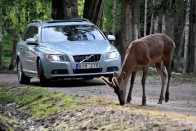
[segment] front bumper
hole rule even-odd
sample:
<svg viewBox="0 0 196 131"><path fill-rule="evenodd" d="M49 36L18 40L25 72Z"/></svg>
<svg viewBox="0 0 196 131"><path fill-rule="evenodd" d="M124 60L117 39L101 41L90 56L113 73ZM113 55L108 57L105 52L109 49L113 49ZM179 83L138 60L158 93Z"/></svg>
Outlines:
<svg viewBox="0 0 196 131"><path fill-rule="evenodd" d="M44 74L47 79L51 79L66 78L76 78L93 77L98 77L103 76L108 77L112 76L114 71L118 73L121 68L121 61L118 57L118 59L106 60L102 60L98 62L97 62L100 66L99 68L87 69L76 69L76 62L58 61L50 61L46 60L42 63L44 71ZM93 62L88 62L91 63Z"/></svg>

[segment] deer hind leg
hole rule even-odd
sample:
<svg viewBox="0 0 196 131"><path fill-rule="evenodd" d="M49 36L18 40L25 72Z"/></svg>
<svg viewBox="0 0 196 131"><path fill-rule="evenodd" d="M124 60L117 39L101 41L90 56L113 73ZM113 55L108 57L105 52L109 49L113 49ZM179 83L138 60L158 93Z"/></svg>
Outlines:
<svg viewBox="0 0 196 131"><path fill-rule="evenodd" d="M132 99L132 89L134 84L136 73L137 72L133 72L131 77L130 86L129 92L127 98L127 103L131 103L130 102Z"/></svg>
<svg viewBox="0 0 196 131"><path fill-rule="evenodd" d="M142 99L142 105L146 105L146 101L145 88L145 84L148 71L148 67L143 69L142 83L143 92Z"/></svg>
<svg viewBox="0 0 196 131"><path fill-rule="evenodd" d="M163 61L163 62L165 66L167 71L168 79L167 86L165 94L165 102L168 102L169 100L169 88L171 76L171 67L172 59L167 60Z"/></svg>
<svg viewBox="0 0 196 131"><path fill-rule="evenodd" d="M164 91L164 87L166 78L166 76L162 69L162 63L156 63L155 66L157 71L160 76L162 84L160 96L158 104L162 104L162 100L164 100L164 93L163 95Z"/></svg>

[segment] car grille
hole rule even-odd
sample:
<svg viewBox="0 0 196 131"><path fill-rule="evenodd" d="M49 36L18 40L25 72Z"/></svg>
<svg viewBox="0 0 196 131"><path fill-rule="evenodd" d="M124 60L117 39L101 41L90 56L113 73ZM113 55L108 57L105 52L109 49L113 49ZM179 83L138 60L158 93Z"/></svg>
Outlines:
<svg viewBox="0 0 196 131"><path fill-rule="evenodd" d="M96 62L100 61L101 55L99 54L89 54L87 55L77 55L73 56L74 61L77 62Z"/></svg>

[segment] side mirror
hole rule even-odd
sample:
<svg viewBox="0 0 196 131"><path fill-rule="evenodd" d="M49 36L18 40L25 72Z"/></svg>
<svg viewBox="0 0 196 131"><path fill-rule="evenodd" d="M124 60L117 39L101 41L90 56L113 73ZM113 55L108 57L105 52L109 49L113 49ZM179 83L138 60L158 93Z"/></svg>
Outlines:
<svg viewBox="0 0 196 131"><path fill-rule="evenodd" d="M37 47L38 44L34 38L30 38L26 39L26 44L29 45L36 45Z"/></svg>
<svg viewBox="0 0 196 131"><path fill-rule="evenodd" d="M108 37L107 37L109 41L115 41L116 39L114 35L108 35Z"/></svg>

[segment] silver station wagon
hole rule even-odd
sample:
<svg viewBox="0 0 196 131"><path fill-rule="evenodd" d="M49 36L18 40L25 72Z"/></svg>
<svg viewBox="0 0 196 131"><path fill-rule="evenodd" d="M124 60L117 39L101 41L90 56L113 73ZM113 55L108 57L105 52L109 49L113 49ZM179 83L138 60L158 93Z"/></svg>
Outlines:
<svg viewBox="0 0 196 131"><path fill-rule="evenodd" d="M24 84L28 84L33 77L38 77L40 81L40 86L48 86L51 80L55 79L76 78L92 79L95 77L105 76L111 79L114 71L117 72L121 69L121 61L119 52L117 50L110 42L115 40L115 36L109 35L108 34L107 39L104 35L94 24L89 21L85 19L71 19L69 20L62 20L46 21L34 20L29 24L26 27L23 35L21 41L17 43L17 47L16 51L17 57L16 56L17 65L18 79L19 83Z"/></svg>

